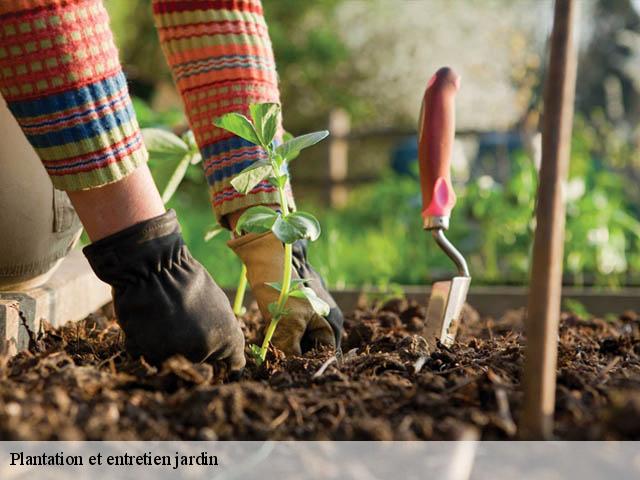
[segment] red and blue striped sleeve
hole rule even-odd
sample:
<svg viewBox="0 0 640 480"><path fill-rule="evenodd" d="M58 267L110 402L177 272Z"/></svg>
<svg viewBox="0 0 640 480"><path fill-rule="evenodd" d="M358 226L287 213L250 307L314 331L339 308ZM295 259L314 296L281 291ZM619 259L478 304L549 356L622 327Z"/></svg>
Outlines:
<svg viewBox="0 0 640 480"><path fill-rule="evenodd" d="M18 0L0 2L0 91L29 141L40 157L56 188L66 190L77 190L97 187L122 179L147 160L147 156L109 26L109 18L100 0Z"/></svg>
<svg viewBox="0 0 640 480"><path fill-rule="evenodd" d="M263 149L214 126L213 119L232 111L247 114L251 103L280 103L277 74L271 43L260 0L153 0L153 11L162 48L183 101L189 122L201 151L213 209L220 220L227 214L253 205L278 203L277 190L267 181L262 182L247 196L236 192L229 182L235 175L266 155Z"/></svg>

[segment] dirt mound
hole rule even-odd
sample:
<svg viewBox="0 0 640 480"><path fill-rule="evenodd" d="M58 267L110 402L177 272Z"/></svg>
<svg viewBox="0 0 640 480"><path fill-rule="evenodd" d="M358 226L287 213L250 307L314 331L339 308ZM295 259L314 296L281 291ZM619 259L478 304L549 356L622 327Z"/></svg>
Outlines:
<svg viewBox="0 0 640 480"><path fill-rule="evenodd" d="M160 369L128 356L122 351L122 335L116 323L103 315L94 315L81 322L56 330L48 328L32 343L30 350L10 359L0 356L0 439L129 439L310 439L371 440L456 439L469 432L485 439L515 438L521 395L519 385L523 360L522 312L508 312L501 320L482 319L468 308L458 342L451 349L439 346L431 352L420 334L426 313L421 306L397 300L354 312L347 320L341 359L326 351L314 351L303 357L287 358L272 349L264 366L258 369L251 359L241 379L231 381L219 367L207 364L193 364L181 357L171 358ZM640 439L640 318L630 311L613 320L583 319L571 314L563 315L560 333L557 399L556 436L567 439ZM251 342L259 336L260 317L254 308L243 319L245 333Z"/></svg>

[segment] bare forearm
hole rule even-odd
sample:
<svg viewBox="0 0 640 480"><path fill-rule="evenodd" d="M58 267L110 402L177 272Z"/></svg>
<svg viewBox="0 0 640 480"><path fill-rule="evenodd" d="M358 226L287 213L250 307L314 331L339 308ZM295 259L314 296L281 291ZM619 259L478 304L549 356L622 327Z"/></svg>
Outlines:
<svg viewBox="0 0 640 480"><path fill-rule="evenodd" d="M130 226L160 215L165 212L165 209L147 166L143 165L131 174L118 182L112 183L102 187L93 189L67 192L90 238L94 242Z"/></svg>

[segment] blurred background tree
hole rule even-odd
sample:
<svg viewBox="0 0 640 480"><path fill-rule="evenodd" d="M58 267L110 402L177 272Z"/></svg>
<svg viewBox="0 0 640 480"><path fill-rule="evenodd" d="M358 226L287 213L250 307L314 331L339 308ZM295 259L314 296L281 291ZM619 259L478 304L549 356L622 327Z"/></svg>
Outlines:
<svg viewBox="0 0 640 480"><path fill-rule="evenodd" d="M265 13L276 58L283 104L287 112L287 120L301 130L308 130L311 125L325 122L330 108L341 107L355 115L368 103L352 93L352 84L357 81L356 71L350 66L351 54L340 37L336 35L338 7L344 0L325 0L310 2L302 2L297 0L264 1ZM121 60L125 66L133 94L161 108L178 104L178 97L163 86L172 79L161 52L151 13L151 0L126 1L122 0L106 0L106 5L111 16L112 26L120 51ZM158 95L171 95L170 100L158 98Z"/></svg>
<svg viewBox="0 0 640 480"><path fill-rule="evenodd" d="M151 0L106 0L105 4L110 14L112 29L119 49L121 61L125 67L132 94L148 102L152 101L157 83L170 80L171 76L161 51L151 12Z"/></svg>
<svg viewBox="0 0 640 480"><path fill-rule="evenodd" d="M301 2L297 0L264 1L265 15L268 23L279 75L282 100L287 124L299 131L312 130L315 126L324 124L331 109L341 107L357 117L366 111L367 101L354 93L352 86L359 81L359 76L351 61L353 53L349 50L338 32L339 7L345 0L325 0L310 2Z"/></svg>
<svg viewBox="0 0 640 480"><path fill-rule="evenodd" d="M596 110L602 110L610 122L619 125L624 123L637 125L640 118L640 99L639 95L640 77L640 68L637 63L640 52L640 16L631 0L593 0L593 21L589 26L589 36L579 62L579 82L577 92L577 108L581 113L590 114Z"/></svg>

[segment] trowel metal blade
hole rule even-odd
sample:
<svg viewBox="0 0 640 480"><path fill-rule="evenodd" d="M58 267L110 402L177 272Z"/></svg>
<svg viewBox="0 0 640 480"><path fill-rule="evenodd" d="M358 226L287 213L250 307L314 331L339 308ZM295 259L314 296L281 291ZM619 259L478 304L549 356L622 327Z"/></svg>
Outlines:
<svg viewBox="0 0 640 480"><path fill-rule="evenodd" d="M471 277L456 276L449 281L441 281L433 284L430 298L427 309L426 322L424 333L428 343L431 347L435 347L435 340L438 339L444 346L451 346L455 340L461 317L462 310L468 293Z"/></svg>

